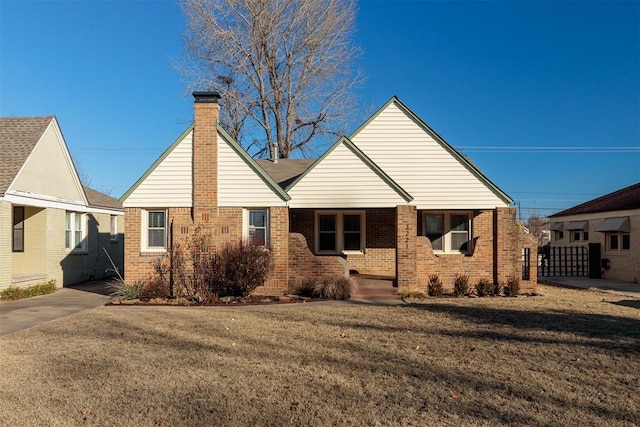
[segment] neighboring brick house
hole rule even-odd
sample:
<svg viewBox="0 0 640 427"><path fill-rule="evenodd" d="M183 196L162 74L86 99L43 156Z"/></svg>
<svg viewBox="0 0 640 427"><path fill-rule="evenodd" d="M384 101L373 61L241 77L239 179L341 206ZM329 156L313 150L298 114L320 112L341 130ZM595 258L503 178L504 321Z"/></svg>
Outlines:
<svg viewBox="0 0 640 427"><path fill-rule="evenodd" d="M119 269L123 267L124 238L123 210L119 201L82 185L55 117L0 118L0 260L0 289L12 286L24 286L56 279L58 287L112 275L107 270L113 268L103 250L106 249Z"/></svg>
<svg viewBox="0 0 640 427"><path fill-rule="evenodd" d="M590 261L589 276L636 283L640 280L640 182L549 216L552 232L551 248L580 246L585 247L588 251Z"/></svg>
<svg viewBox="0 0 640 427"><path fill-rule="evenodd" d="M522 289L527 292L535 290L536 274L528 256L523 276L523 249L535 255L536 242L516 220L512 200L398 100L395 96L352 135L340 139L321 157L314 161L306 159L254 160L217 124L219 110L217 94L195 93L195 121L121 199L125 210L125 268L127 281L144 280L151 272L151 261L167 249L169 230L173 229L174 239L188 237L198 225L207 227L217 244L261 235L272 249L275 259L275 272L261 292L284 292L288 285L314 276L331 275L348 275L350 271L395 277L399 286L426 286L429 274L438 273L449 286L457 273L467 273L474 281L482 278L503 281L509 276L526 277Z"/></svg>

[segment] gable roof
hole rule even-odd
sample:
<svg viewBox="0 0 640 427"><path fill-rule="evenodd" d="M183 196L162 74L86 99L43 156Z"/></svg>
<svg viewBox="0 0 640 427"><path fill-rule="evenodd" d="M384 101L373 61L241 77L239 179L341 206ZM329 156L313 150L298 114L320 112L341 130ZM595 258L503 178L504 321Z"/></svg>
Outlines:
<svg viewBox="0 0 640 427"><path fill-rule="evenodd" d="M222 137L231 147L268 186L273 191L283 200L287 200L291 199L288 195L278 184L234 139L218 124L217 131ZM169 155L184 139L189 133L193 131L195 123L192 122L189 126L162 154L145 172L118 200L123 203Z"/></svg>
<svg viewBox="0 0 640 427"><path fill-rule="evenodd" d="M45 116L43 117L28 117L0 118L0 166L0 196L6 192L34 148L55 116Z"/></svg>
<svg viewBox="0 0 640 427"><path fill-rule="evenodd" d="M279 159L276 163L268 159L256 159L257 164L267 173L268 173L279 186L284 189L309 168L317 159Z"/></svg>
<svg viewBox="0 0 640 427"><path fill-rule="evenodd" d="M636 209L640 209L640 182L632 185L602 196L583 203L559 212L550 216L551 217L566 216L570 215L594 213L610 211L618 211Z"/></svg>
<svg viewBox="0 0 640 427"><path fill-rule="evenodd" d="M343 144L348 148L367 166L387 184L392 189L406 201L409 202L414 198L401 187L379 167L347 137L343 136L308 168L287 186L286 189L288 191L301 181L315 168L339 146Z"/></svg>
<svg viewBox="0 0 640 427"><path fill-rule="evenodd" d="M434 130L401 101L397 96L394 96L388 101L348 137L353 139L374 120L392 104L395 104L400 110L414 121L417 125L461 164L500 199L507 204L513 203L513 199L503 191L485 175L466 157L460 153L447 142Z"/></svg>
<svg viewBox="0 0 640 427"><path fill-rule="evenodd" d="M119 200L86 186L83 186L84 191L88 201L90 207L102 208L117 209L122 210L122 204Z"/></svg>

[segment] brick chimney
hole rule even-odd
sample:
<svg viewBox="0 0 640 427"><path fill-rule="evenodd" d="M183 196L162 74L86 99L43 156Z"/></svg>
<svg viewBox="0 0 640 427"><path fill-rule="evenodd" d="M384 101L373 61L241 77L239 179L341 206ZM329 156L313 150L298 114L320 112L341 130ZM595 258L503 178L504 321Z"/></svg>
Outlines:
<svg viewBox="0 0 640 427"><path fill-rule="evenodd" d="M212 225L217 215L218 201L218 158L217 135L217 126L220 108L218 102L220 97L218 93L210 92L193 92L194 102L193 158L193 217L195 225Z"/></svg>

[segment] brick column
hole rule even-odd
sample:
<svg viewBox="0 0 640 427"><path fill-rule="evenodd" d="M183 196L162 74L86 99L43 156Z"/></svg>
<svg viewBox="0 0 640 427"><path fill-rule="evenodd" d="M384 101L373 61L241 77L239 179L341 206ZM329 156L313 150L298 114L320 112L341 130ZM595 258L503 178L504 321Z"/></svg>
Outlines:
<svg viewBox="0 0 640 427"><path fill-rule="evenodd" d="M194 119L193 142L193 194L194 224L211 227L217 215L218 201L218 175L217 124L219 116L218 93L200 92L194 92Z"/></svg>
<svg viewBox="0 0 640 427"><path fill-rule="evenodd" d="M396 223L397 227L396 234L396 260L397 282L399 288L415 285L417 284L416 244L417 236L417 212L415 206L402 205L398 205L396 209L397 219Z"/></svg>
<svg viewBox="0 0 640 427"><path fill-rule="evenodd" d="M519 230L516 220L516 208L506 207L497 207L494 213L494 281L505 281L508 276L514 276L519 278L521 274L521 247L519 243L518 234Z"/></svg>

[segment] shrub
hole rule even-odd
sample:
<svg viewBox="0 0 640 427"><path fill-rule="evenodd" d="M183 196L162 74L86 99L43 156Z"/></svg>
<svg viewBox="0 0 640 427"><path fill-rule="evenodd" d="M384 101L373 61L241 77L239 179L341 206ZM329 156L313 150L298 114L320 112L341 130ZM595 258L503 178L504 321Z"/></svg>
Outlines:
<svg viewBox="0 0 640 427"><path fill-rule="evenodd" d="M170 292L169 285L166 281L162 280L158 280L155 278L151 278L148 282L144 283L139 290L139 297L144 299L161 298L166 298L170 296Z"/></svg>
<svg viewBox="0 0 640 427"><path fill-rule="evenodd" d="M0 300L5 301L22 299L42 295L49 294L55 292L57 288L55 279L50 281L26 287L20 287L10 286L7 288L0 291Z"/></svg>
<svg viewBox="0 0 640 427"><path fill-rule="evenodd" d="M478 281L478 282L475 287L478 296L482 297L489 296L494 296L495 294L495 289L494 284L489 281L488 279L483 278Z"/></svg>
<svg viewBox="0 0 640 427"><path fill-rule="evenodd" d="M438 297L442 296L443 292L443 284L442 282L437 274L433 274L429 276L429 282L427 287L428 295L431 296Z"/></svg>
<svg viewBox="0 0 640 427"><path fill-rule="evenodd" d="M216 254L205 256L201 261L204 273L204 280L206 284L209 298L214 298L226 296L234 296L243 297L249 294L264 283L272 269L272 257L270 252L263 247L240 242L236 244L230 244L224 247Z"/></svg>
<svg viewBox="0 0 640 427"><path fill-rule="evenodd" d="M115 299L122 300L130 300L139 298L141 289L145 283L138 281L130 285L123 280L118 280L109 284L108 287L110 291L109 296Z"/></svg>
<svg viewBox="0 0 640 427"><path fill-rule="evenodd" d="M320 279L310 279L305 281L299 286L291 291L292 293L313 298L344 300L351 298L352 289L352 285L349 279L342 277L324 277Z"/></svg>
<svg viewBox="0 0 640 427"><path fill-rule="evenodd" d="M508 276L507 279L506 285L504 287L504 292L505 296L509 296L514 297L518 295L520 291L520 279L516 277L512 276Z"/></svg>
<svg viewBox="0 0 640 427"><path fill-rule="evenodd" d="M456 274L454 281L454 294L458 297L464 296L468 294L470 289L469 282L469 276L465 274Z"/></svg>
<svg viewBox="0 0 640 427"><path fill-rule="evenodd" d="M502 282L498 281L497 280L494 284L494 295L496 296L500 296L504 288L504 284Z"/></svg>
<svg viewBox="0 0 640 427"><path fill-rule="evenodd" d="M427 295L424 290L414 286L410 287L404 287L400 288L398 292L400 296L404 299L409 298L424 299Z"/></svg>

